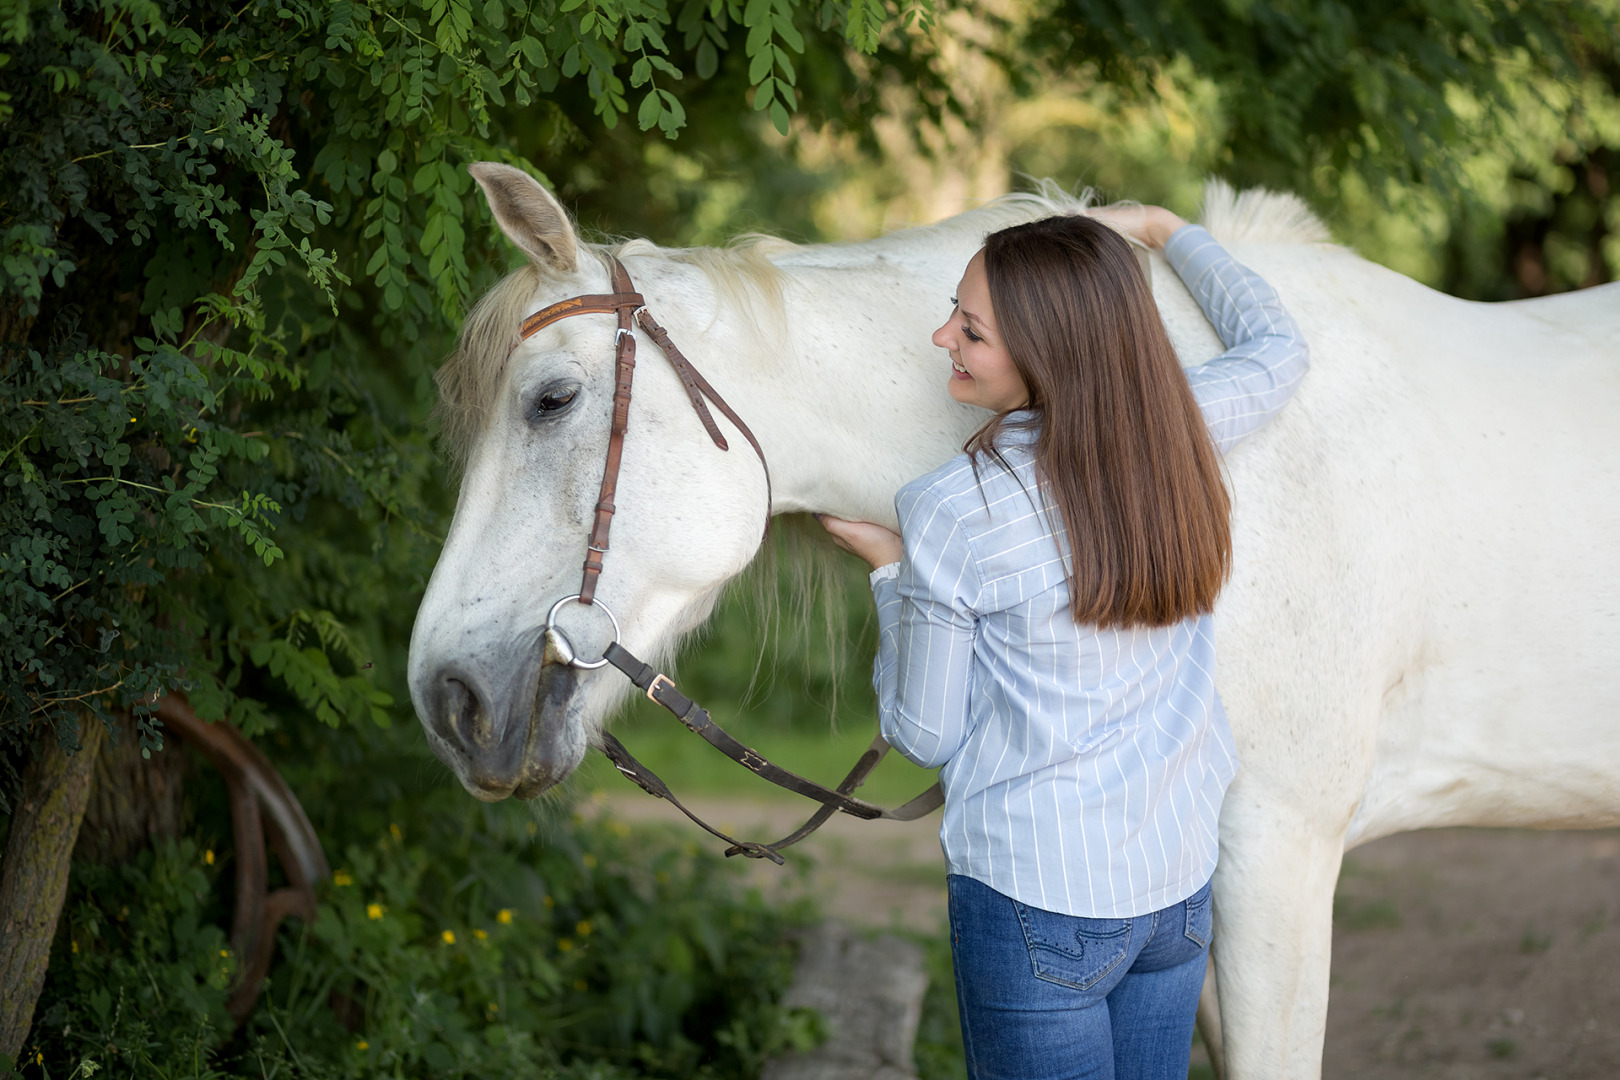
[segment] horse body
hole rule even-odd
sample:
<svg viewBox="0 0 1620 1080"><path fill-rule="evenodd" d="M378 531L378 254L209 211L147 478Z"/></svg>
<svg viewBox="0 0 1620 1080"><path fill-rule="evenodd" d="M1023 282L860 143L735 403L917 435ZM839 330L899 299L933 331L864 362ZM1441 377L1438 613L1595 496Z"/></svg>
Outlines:
<svg viewBox="0 0 1620 1080"><path fill-rule="evenodd" d="M1216 887L1216 957L1227 1062L1234 1077L1317 1076L1326 1014L1332 897L1344 850L1387 833L1439 825L1604 826L1620 820L1620 484L1620 444L1605 437L1620 404L1620 284L1554 299L1485 306L1456 301L1324 244L1266 241L1267 203L1237 204L1211 230L1275 286L1311 341L1314 365L1293 403L1226 459L1234 498L1234 574L1217 607L1221 689L1243 764L1223 807ZM866 244L760 249L769 262L729 265L632 243L620 252L653 313L758 434L772 470L774 512L810 509L893 523L894 489L949 458L984 415L946 398L946 362L926 343L968 258L988 230L1076 205L1026 196ZM466 474L455 522L418 617L411 655L412 694L436 750L480 798L535 794L570 771L625 688L613 672L576 672L543 655L540 628L552 602L575 592L606 442L612 319L568 319L515 350L484 383L497 389L468 441ZM658 657L707 616L721 586L753 557L766 510L763 473L739 437L726 453L713 448L655 347L642 342L613 537L599 591L633 652ZM1196 364L1221 346L1168 266L1155 259L1154 289L1180 355ZM513 298L520 317L565 296L602 291L607 272L592 258L556 261ZM570 411L536 420L532 395L560 381L579 388ZM502 219L500 186L479 177Z"/></svg>

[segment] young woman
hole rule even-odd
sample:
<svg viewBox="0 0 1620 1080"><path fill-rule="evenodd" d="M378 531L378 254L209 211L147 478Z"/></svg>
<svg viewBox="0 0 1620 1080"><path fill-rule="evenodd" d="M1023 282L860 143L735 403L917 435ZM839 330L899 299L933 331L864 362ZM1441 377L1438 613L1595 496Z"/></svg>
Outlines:
<svg viewBox="0 0 1620 1080"><path fill-rule="evenodd" d="M993 413L958 457L897 493L900 535L874 524L822 518L837 543L870 563L881 633L874 678L884 737L915 763L941 769L951 935L968 1071L974 1079L1184 1078L1211 933L1210 893L1219 806L1236 767L1234 744L1215 689L1210 610L1230 567L1229 507L1218 458L1285 404L1308 366L1307 347L1273 290L1197 228L1159 207L1119 207L1032 222L993 233L965 269L950 318L932 337L951 356L950 395ZM1122 232L1164 252L1229 348L1223 355L1183 373L1140 267Z"/></svg>

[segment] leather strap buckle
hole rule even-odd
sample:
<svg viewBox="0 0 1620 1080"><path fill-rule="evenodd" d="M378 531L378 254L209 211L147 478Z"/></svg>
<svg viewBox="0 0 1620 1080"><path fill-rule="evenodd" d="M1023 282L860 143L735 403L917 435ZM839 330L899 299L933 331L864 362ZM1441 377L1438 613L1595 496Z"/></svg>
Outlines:
<svg viewBox="0 0 1620 1080"><path fill-rule="evenodd" d="M666 675L659 673L651 680L645 692L647 698L657 704L656 691L662 686L667 686L673 689L674 685L672 681Z"/></svg>

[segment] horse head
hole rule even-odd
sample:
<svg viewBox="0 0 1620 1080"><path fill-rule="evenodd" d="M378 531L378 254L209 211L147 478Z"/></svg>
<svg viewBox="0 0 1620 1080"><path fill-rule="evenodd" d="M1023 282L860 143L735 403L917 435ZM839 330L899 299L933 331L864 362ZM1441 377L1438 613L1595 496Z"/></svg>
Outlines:
<svg viewBox="0 0 1620 1080"><path fill-rule="evenodd" d="M758 547L769 502L763 470L739 436L725 453L706 434L673 370L643 333L607 551L594 605L576 601L607 453L614 394L617 322L613 313L566 317L523 339L519 328L527 316L569 297L615 292L605 251L582 243L563 209L537 182L516 168L482 163L471 167L502 231L529 259L500 283L469 314L458 352L439 372L443 431L463 469L452 526L418 612L410 646L409 677L413 702L433 749L474 796L486 800L535 797L573 771L625 687L616 674L572 666L546 636L547 613L562 599L556 621L579 656L594 659L613 637L612 613L625 646L640 655L659 656L708 614L723 583L747 565ZM697 276L661 258L624 258L649 308L691 350L724 330L714 294Z"/></svg>

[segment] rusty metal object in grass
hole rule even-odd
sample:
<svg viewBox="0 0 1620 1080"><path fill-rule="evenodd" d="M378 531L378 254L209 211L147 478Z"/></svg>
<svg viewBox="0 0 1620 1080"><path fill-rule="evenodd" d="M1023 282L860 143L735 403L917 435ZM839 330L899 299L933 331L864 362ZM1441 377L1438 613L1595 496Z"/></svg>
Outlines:
<svg viewBox="0 0 1620 1080"><path fill-rule="evenodd" d="M230 796L236 857L236 903L230 941L239 961L238 981L226 1005L239 1025L252 1011L272 961L277 926L290 914L310 921L316 913L315 883L330 877L329 865L314 829L295 796L267 758L228 721L206 722L197 717L184 695L173 693L157 699L153 709L162 722L205 756L223 776ZM278 858L289 884L273 891L269 890L267 842Z"/></svg>

